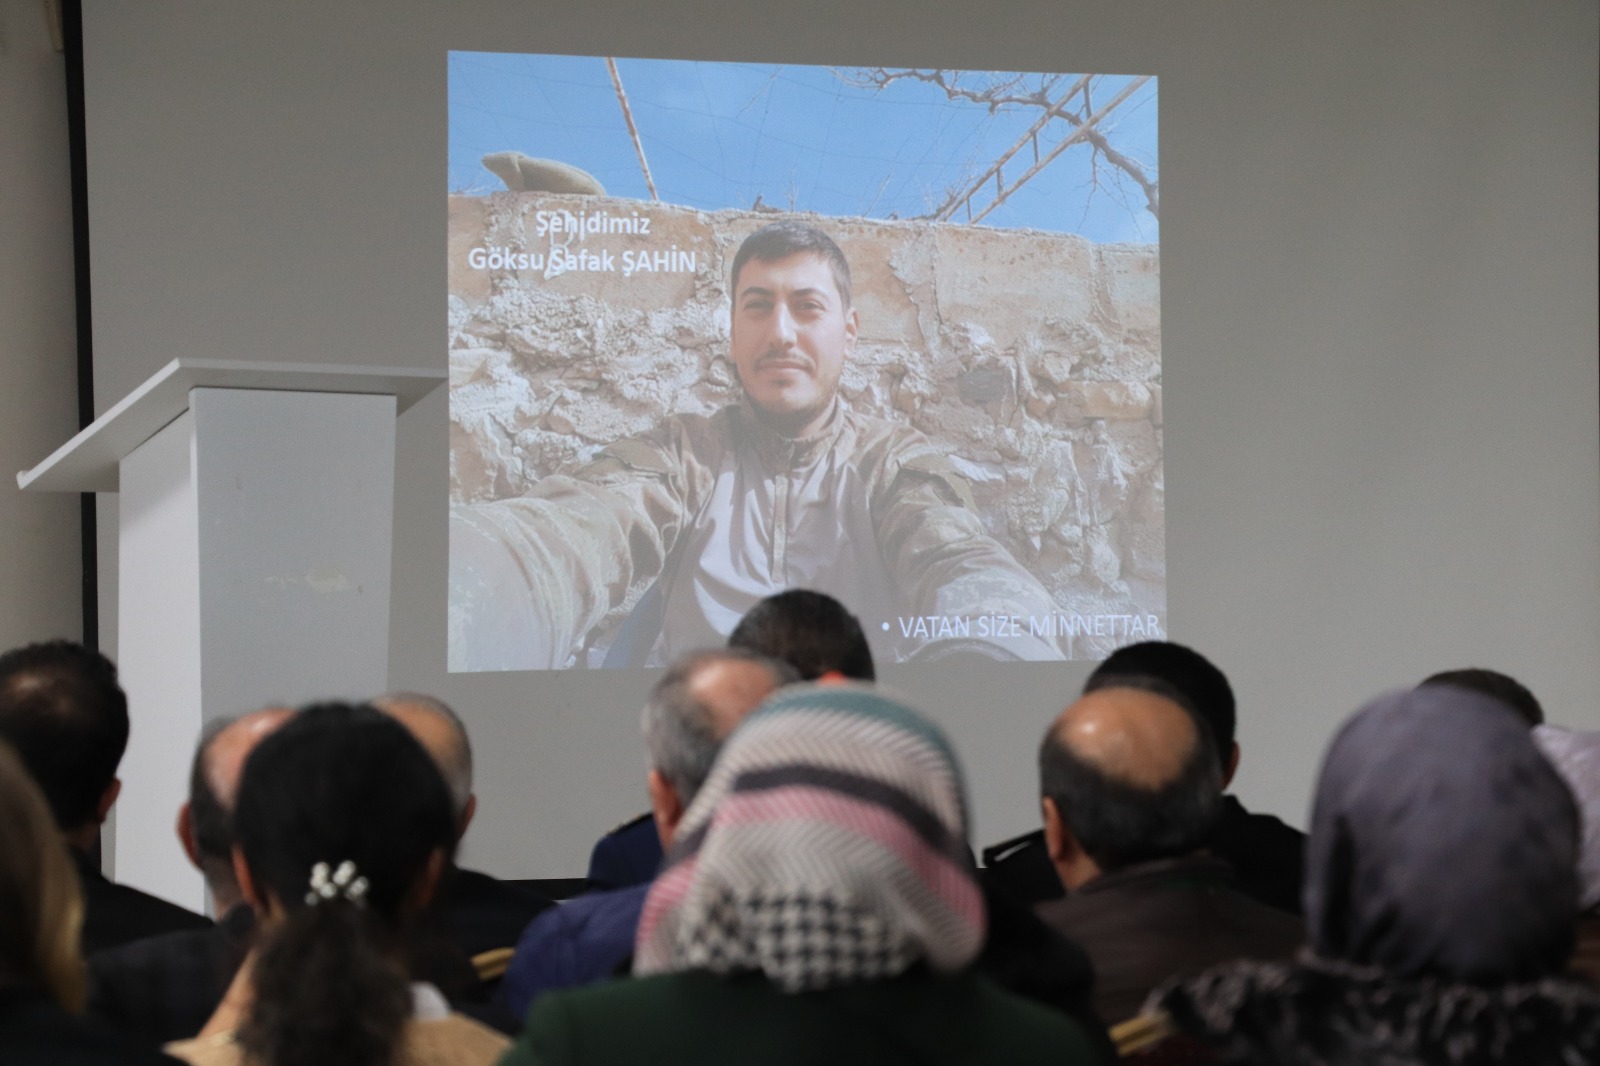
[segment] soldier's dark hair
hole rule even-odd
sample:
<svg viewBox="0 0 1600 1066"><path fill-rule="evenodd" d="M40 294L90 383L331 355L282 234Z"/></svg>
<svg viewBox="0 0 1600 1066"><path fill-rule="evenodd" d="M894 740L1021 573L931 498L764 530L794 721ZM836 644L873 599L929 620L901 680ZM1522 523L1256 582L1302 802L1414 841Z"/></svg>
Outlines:
<svg viewBox="0 0 1600 1066"><path fill-rule="evenodd" d="M1489 669L1475 667L1439 672L1423 680L1418 687L1446 685L1478 692L1496 699L1516 712L1531 728L1545 723L1545 715L1541 705L1532 692L1511 676Z"/></svg>
<svg viewBox="0 0 1600 1066"><path fill-rule="evenodd" d="M372 707L334 703L308 706L258 744L246 761L233 818L238 848L257 888L284 912L283 920L263 936L252 974L256 994L237 1036L248 1060L267 1066L392 1062L411 1008L410 979L405 969L405 942L421 901L419 888L435 856L451 857L457 833L451 796L435 762L405 727ZM346 861L367 884L363 895L306 898L318 863L334 875Z"/></svg>
<svg viewBox="0 0 1600 1066"><path fill-rule="evenodd" d="M730 298L737 299L738 281L743 266L752 259L762 262L773 262L799 254L810 254L822 258L829 266L844 309L852 307L852 293L850 269L844 254L835 242L818 228L794 220L784 220L769 224L748 236L736 252L730 272Z"/></svg>
<svg viewBox="0 0 1600 1066"><path fill-rule="evenodd" d="M762 599L743 616L729 638L728 647L743 648L788 664L805 680L814 680L825 673L836 672L855 680L875 682L875 668L871 652L859 622L839 601L824 593L805 589L790 589Z"/></svg>
<svg viewBox="0 0 1600 1066"><path fill-rule="evenodd" d="M1201 654L1183 645L1162 641L1149 641L1125 646L1116 650L1096 668L1085 683L1084 694L1120 683L1128 675L1158 679L1182 694L1182 702L1202 719L1208 727L1221 765L1226 769L1235 739L1236 725L1236 708L1234 695L1226 676Z"/></svg>
<svg viewBox="0 0 1600 1066"><path fill-rule="evenodd" d="M1156 677L1124 675L1098 689L1130 688L1158 695L1183 709L1193 726L1195 740L1176 777L1153 789L1113 776L1075 753L1063 739L1058 724L1051 724L1039 748L1040 795L1050 799L1082 849L1106 872L1147 861L1184 856L1205 845L1221 811L1222 773L1210 729L1179 690Z"/></svg>
<svg viewBox="0 0 1600 1066"><path fill-rule="evenodd" d="M100 800L113 781L129 738L129 717L126 697L118 683L116 666L101 653L76 642L58 640L16 648L0 656L0 736L11 744L44 794L59 828L72 831L94 821Z"/></svg>

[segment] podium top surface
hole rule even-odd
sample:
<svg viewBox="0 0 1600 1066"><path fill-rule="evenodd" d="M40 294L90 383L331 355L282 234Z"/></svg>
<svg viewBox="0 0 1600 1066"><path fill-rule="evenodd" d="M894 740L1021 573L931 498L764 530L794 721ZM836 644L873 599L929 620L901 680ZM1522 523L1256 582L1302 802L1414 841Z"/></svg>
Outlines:
<svg viewBox="0 0 1600 1066"><path fill-rule="evenodd" d="M445 371L410 368L178 358L170 362L35 467L17 474L19 489L40 491L109 492L119 490L120 460L188 409L190 389L221 388L378 395L394 395L399 413L406 410L447 379Z"/></svg>

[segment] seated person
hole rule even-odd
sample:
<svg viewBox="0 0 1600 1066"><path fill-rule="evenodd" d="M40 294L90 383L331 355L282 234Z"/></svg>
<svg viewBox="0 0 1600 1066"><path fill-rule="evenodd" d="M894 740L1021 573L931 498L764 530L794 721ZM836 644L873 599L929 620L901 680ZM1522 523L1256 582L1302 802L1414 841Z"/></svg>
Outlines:
<svg viewBox="0 0 1600 1066"><path fill-rule="evenodd" d="M553 906L552 901L527 888L499 880L487 874L451 865L441 887L441 895L429 917L428 926L470 958L495 949L512 948L521 932L533 918ZM466 727L454 710L438 698L417 693L399 692L379 696L372 704L406 727L435 760L449 788L456 813L458 841L464 837L478 808L473 786L473 753Z"/></svg>
<svg viewBox="0 0 1600 1066"><path fill-rule="evenodd" d="M1134 1016L1152 988L1170 977L1239 957L1270 959L1290 957L1305 939L1299 919L1256 902L1234 889L1229 866L1203 851L1221 806L1221 773L1210 733L1175 690L1156 680L1128 676L1080 697L1049 728L1039 750L1040 783L1047 849L1068 895L1039 905L1038 912L1047 924L1086 950L1095 969L1094 1002L1101 1016L1113 1024Z"/></svg>
<svg viewBox="0 0 1600 1066"><path fill-rule="evenodd" d="M539 1000L506 1064L761 1064L1004 1063L1012 1065L1092 1063L1098 1059L1078 1025L1052 1010L1008 994L972 969L986 936L983 901L966 843L966 800L954 754L939 729L909 708L868 687L792 686L750 715L723 747L709 778L684 817L664 869L651 888L638 934L634 979L553 994Z"/></svg>
<svg viewBox="0 0 1600 1066"><path fill-rule="evenodd" d="M246 762L235 813L235 865L243 894L255 912L261 936L218 1009L196 1038L169 1045L168 1051L197 1066L307 1066L403 1062L409 1066L467 1066L493 1063L507 1043L499 1034L452 1012L436 987L412 982L406 963L409 937L440 885L456 840L456 819L447 786L429 756L404 728L369 706L313 705L261 742Z"/></svg>
<svg viewBox="0 0 1600 1066"><path fill-rule="evenodd" d="M153 1050L143 1049L99 1024L76 1017L84 1002L85 972L77 947L84 908L76 875L46 802L10 747L0 741L0 1061L10 1066L138 1066L173 1061Z"/></svg>
<svg viewBox="0 0 1600 1066"><path fill-rule="evenodd" d="M1375 700L1344 725L1328 749L1317 787L1308 852L1306 907L1310 949L1294 962L1227 964L1157 991L1146 1006L1178 1029L1220 1048L1227 1062L1292 1066L1331 1063L1382 1063L1396 1066L1600 1062L1600 990L1562 977L1572 953L1578 902L1577 859L1579 816L1567 788L1534 744L1526 724L1489 697L1452 686L1427 686Z"/></svg>
<svg viewBox="0 0 1600 1066"><path fill-rule="evenodd" d="M642 727L651 762L646 781L652 804L654 826L664 846L672 843L678 825L702 784L722 743L745 716L794 675L784 666L745 651L726 649L689 654L670 667L654 687L642 716ZM501 984L498 1003L519 1019L534 1000L547 991L605 980L631 956L639 917L649 885L641 885L583 895L535 919L520 938L510 966Z"/></svg>
<svg viewBox="0 0 1600 1066"><path fill-rule="evenodd" d="M1205 657L1185 646L1163 641L1147 641L1121 647L1099 665L1084 685L1085 694L1114 683L1125 674L1153 678L1173 687L1209 727L1217 752L1224 790L1231 783L1240 761L1240 748L1235 739L1236 711L1234 694L1226 676ZM1300 914L1305 835L1272 815L1249 812L1234 795L1224 792L1220 813L1207 844L1211 852L1231 867L1239 891L1267 905L1292 914ZM984 849L986 879L1015 898L1031 902L1060 897L1060 884L1051 870L1041 830Z"/></svg>
<svg viewBox="0 0 1600 1066"><path fill-rule="evenodd" d="M54 641L22 647L0 655L0 738L10 743L48 801L78 873L85 909L81 946L85 955L149 936L177 930L208 928L211 920L162 899L106 878L91 855L99 832L122 788L116 774L128 741L130 726L126 697L118 684L116 667L100 653L74 642Z"/></svg>
<svg viewBox="0 0 1600 1066"><path fill-rule="evenodd" d="M741 617L728 639L728 647L745 650L792 667L800 680L812 681L827 676L873 682L876 676L872 652L858 619L834 597L809 589L789 589L762 599ZM587 879L591 888L615 888L652 881L663 857L659 838L648 813L623 824L597 842L592 852Z"/></svg>
<svg viewBox="0 0 1600 1066"><path fill-rule="evenodd" d="M245 760L258 742L294 714L287 708L268 708L233 719L215 720L203 730L191 764L188 800L179 810L178 835L189 858L203 875L220 922L204 929L176 931L142 939L91 955L89 1013L132 1035L137 1035L157 1047L173 1040L195 1036L216 1009L248 951L255 932L254 914L243 898L232 864L232 813Z"/></svg>

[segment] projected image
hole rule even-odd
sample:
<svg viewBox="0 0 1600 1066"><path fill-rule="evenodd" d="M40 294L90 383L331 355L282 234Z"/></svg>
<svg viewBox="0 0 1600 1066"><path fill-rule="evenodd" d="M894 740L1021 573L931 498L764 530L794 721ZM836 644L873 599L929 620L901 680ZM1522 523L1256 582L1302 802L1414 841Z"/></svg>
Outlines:
<svg viewBox="0 0 1600 1066"><path fill-rule="evenodd" d="M879 662L1094 659L1131 640L1164 638L1166 618L1156 79L1144 76L796 66L457 52L449 54L448 270L451 469L449 669L463 671L655 666L691 648L721 644L742 614L761 597L794 586L831 592L861 618Z"/></svg>

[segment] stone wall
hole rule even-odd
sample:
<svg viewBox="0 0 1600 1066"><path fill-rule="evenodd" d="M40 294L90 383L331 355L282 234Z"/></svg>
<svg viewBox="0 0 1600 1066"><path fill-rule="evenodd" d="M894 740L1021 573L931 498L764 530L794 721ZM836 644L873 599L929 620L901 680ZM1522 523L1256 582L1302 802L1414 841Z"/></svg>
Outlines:
<svg viewBox="0 0 1600 1066"><path fill-rule="evenodd" d="M1064 611L1084 616L1154 615L1166 629L1158 249L1149 245L1097 245L1071 235L946 224L818 218L851 262L861 334L840 386L853 408L908 422L941 442L971 480L986 526L1048 587ZM580 465L608 442L653 426L666 412L709 412L738 398L738 386L726 353L728 298L725 266L744 237L773 216L745 211L713 212L609 198L507 192L449 198L449 343L452 499L469 502L513 495L546 474ZM1130 637L1113 621L1073 643L1076 658L1101 656ZM576 234L549 229L563 211L580 224L623 232ZM641 255L668 269L628 272Z"/></svg>

